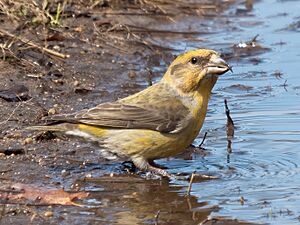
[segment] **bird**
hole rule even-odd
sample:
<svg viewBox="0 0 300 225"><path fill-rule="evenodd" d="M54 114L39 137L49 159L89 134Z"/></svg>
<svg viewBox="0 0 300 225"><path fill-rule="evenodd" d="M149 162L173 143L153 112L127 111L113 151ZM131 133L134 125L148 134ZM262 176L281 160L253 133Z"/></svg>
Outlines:
<svg viewBox="0 0 300 225"><path fill-rule="evenodd" d="M182 152L192 143L199 133L202 127L207 111L208 103L212 90L220 75L232 70L232 68L221 56L218 52L208 49L194 49L186 52L176 57L170 65L161 80L145 89L139 92L113 102L105 102L88 109L84 109L74 113L53 115L45 118L48 124L28 127L31 130L61 132L65 134L80 137L93 142L97 142L101 150L108 158L112 156L129 159L140 171L147 171L165 177L173 176L153 161L158 159L171 157Z"/></svg>

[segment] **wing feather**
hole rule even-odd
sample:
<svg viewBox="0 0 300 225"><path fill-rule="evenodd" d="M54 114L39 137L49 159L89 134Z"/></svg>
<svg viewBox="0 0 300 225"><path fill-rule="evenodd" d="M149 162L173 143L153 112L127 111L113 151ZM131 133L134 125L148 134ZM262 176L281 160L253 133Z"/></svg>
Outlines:
<svg viewBox="0 0 300 225"><path fill-rule="evenodd" d="M178 132L186 126L186 122L190 116L188 109L179 101L175 98L170 105L170 98L168 102L160 102L156 104L144 103L140 105L121 102L119 101L111 103L104 103L90 109L80 111L73 114L69 114L55 115L46 119L53 121L58 121L74 123L82 123L90 125L115 128L138 129L148 129L166 133Z"/></svg>

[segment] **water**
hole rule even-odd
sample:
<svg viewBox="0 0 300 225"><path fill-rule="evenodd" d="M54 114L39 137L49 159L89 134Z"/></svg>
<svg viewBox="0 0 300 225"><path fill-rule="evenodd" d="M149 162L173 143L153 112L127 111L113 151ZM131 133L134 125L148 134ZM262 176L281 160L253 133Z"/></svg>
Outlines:
<svg viewBox="0 0 300 225"><path fill-rule="evenodd" d="M229 9L229 15L226 19L230 27L235 27L239 29L228 31L221 30L217 34L207 35L208 45L212 47L216 46L220 49L231 49L234 44L249 40L259 33L258 41L262 46L271 49L254 55L249 54L241 59L231 59L234 73L223 76L216 85L210 104L210 109L202 132L210 131L204 146L212 153L203 158L193 160L184 170L189 171L195 170L215 173L221 176L221 179L193 184L192 194L212 205L218 205L220 210L211 214L218 216L226 216L249 221L276 224L298 224L300 212L300 120L300 79L299 75L300 47L300 32L287 29L300 18L300 1L287 1L265 0L254 3L253 9L241 15L236 16L236 9ZM236 129L232 147L234 151L228 156L226 149L226 120L223 103L225 97L227 98L232 117L235 123ZM282 74L281 78L275 76L278 71ZM243 205L240 200L242 196L245 200ZM195 143L201 143L200 137ZM237 88L242 85L248 88Z"/></svg>
<svg viewBox="0 0 300 225"><path fill-rule="evenodd" d="M204 132L209 131L204 146L207 154L201 155L194 153L191 160L184 160L180 157L170 160L157 160L160 164L168 166L172 173L183 172L190 173L194 171L216 175L221 178L193 184L190 198L185 198L188 182L176 180L171 182L147 180L132 175L127 177L102 177L83 183L86 190L95 192L85 204L91 206L79 212L80 219L94 223L113 224L155 224L155 214L160 211L159 224L198 224L206 219L208 215L221 216L258 223L283 224L298 224L300 213L300 156L298 152L300 143L300 108L299 104L300 88L299 67L300 28L294 25L300 20L300 1L291 1L262 0L253 2L253 7L243 4L231 6L217 17L197 17L189 16L178 19L175 23L154 23L154 28L163 30L200 31L206 33L198 36L192 35L158 36L153 37L157 43L174 48L176 53L199 47L210 48L223 52L233 67L234 73L228 73L220 78L213 92L206 121L200 135L195 141L195 146L201 143ZM227 155L226 118L224 110L224 101L226 97L235 125L235 135L232 145L232 153ZM162 74L168 64L158 57L157 64L149 66L154 73ZM235 47L239 44L243 45L258 34L256 47L247 49ZM148 86L142 75L137 82L142 86ZM142 70L145 65L136 64L137 71ZM96 169L92 174L95 178L100 174ZM158 75L152 79L154 83L161 78ZM135 86L132 91L137 91Z"/></svg>

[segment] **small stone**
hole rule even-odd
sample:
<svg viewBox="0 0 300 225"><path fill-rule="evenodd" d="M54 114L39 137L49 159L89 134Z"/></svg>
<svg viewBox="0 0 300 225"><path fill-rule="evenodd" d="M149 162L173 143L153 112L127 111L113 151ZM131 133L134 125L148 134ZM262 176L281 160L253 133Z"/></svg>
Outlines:
<svg viewBox="0 0 300 225"><path fill-rule="evenodd" d="M46 211L44 214L45 217L52 217L53 216L53 212L51 211Z"/></svg>
<svg viewBox="0 0 300 225"><path fill-rule="evenodd" d="M59 51L60 51L60 46L56 45L54 45L53 48L54 50Z"/></svg>
<svg viewBox="0 0 300 225"><path fill-rule="evenodd" d="M132 79L136 78L137 75L135 71L131 70L128 72L128 76L131 80Z"/></svg>
<svg viewBox="0 0 300 225"><path fill-rule="evenodd" d="M64 177L70 175L70 172L64 169L61 171L61 175Z"/></svg>
<svg viewBox="0 0 300 225"><path fill-rule="evenodd" d="M33 138L29 137L25 138L25 140L23 142L24 145L29 144L31 144L33 142Z"/></svg>
<svg viewBox="0 0 300 225"><path fill-rule="evenodd" d="M56 114L56 112L55 108L52 108L48 110L48 115L52 115Z"/></svg>
<svg viewBox="0 0 300 225"><path fill-rule="evenodd" d="M81 169L85 168L85 166L83 165L79 165L80 170Z"/></svg>
<svg viewBox="0 0 300 225"><path fill-rule="evenodd" d="M73 84L75 86L79 86L80 82L77 80L75 80Z"/></svg>
<svg viewBox="0 0 300 225"><path fill-rule="evenodd" d="M75 27L74 30L76 32L77 32L81 33L83 30L82 26L77 26L79 27Z"/></svg>

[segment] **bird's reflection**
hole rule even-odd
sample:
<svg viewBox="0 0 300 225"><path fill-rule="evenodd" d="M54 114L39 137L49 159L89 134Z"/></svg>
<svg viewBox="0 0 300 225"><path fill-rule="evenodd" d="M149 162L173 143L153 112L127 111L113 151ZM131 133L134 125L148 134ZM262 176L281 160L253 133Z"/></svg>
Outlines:
<svg viewBox="0 0 300 225"><path fill-rule="evenodd" d="M110 224L131 224L199 224L199 222L204 221L211 212L217 208L213 207L210 207L207 202L198 202L195 196L185 196L184 188L181 186L170 185L167 180L147 180L137 177L126 175L119 175L112 177L102 177L85 181L82 185L87 186L94 185L103 187L103 191L94 193L91 197L102 203L99 207L93 208L91 209L102 222L106 222ZM96 220L94 216L92 220Z"/></svg>

